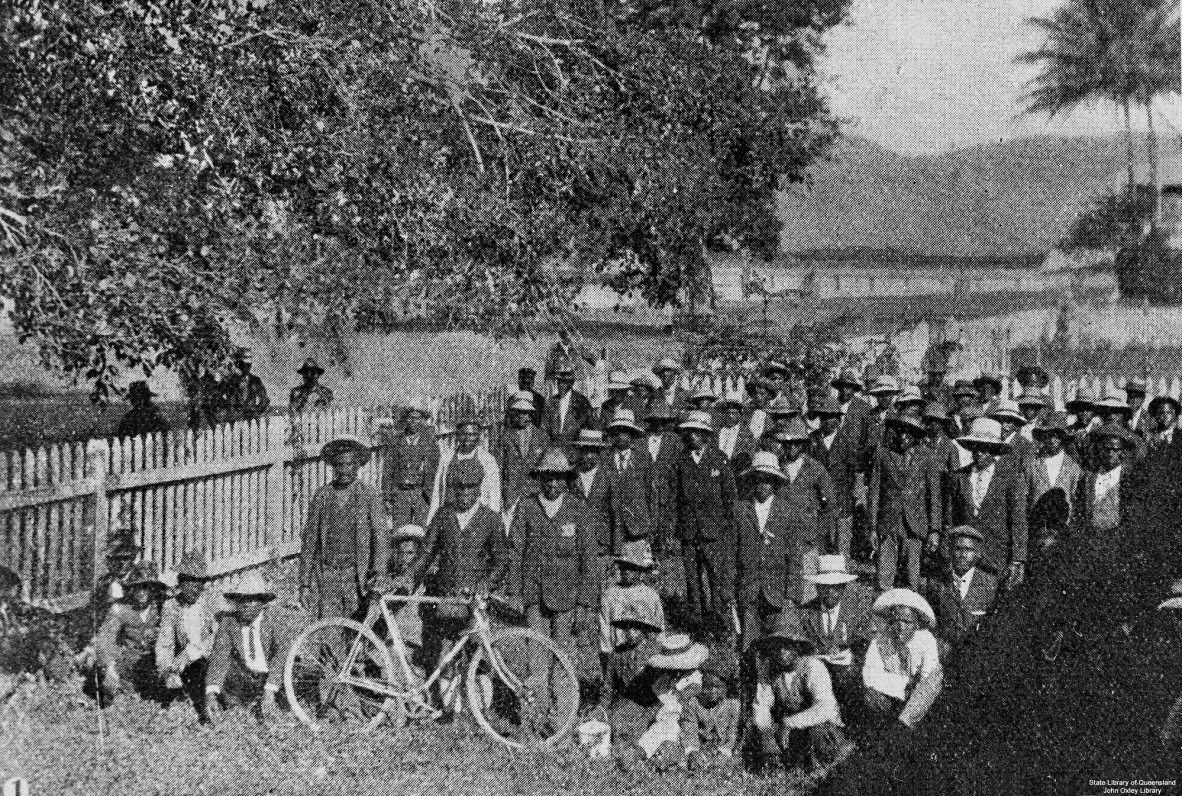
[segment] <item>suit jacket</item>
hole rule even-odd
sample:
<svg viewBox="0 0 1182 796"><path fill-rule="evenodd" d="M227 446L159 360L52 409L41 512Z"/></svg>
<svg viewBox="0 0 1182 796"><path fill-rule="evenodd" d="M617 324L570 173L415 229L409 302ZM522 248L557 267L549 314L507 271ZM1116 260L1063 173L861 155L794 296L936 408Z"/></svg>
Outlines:
<svg viewBox="0 0 1182 796"><path fill-rule="evenodd" d="M998 580L994 575L977 567L972 577L966 596L962 599L951 569L946 570L941 577L930 581L928 599L936 615L938 636L953 646L961 645L969 635L976 630L982 619L992 611L997 596Z"/></svg>
<svg viewBox="0 0 1182 796"><path fill-rule="evenodd" d="M777 608L785 608L799 603L803 596L803 560L805 551L812 546L798 503L780 497L781 488L773 498L763 533L759 528L754 503L748 500L740 502L737 513L738 555L736 566L736 590L739 603L744 607L757 608L763 600Z"/></svg>
<svg viewBox="0 0 1182 796"><path fill-rule="evenodd" d="M736 489L734 476L723 454L716 447L708 446L703 452L700 463L695 462L689 450L683 450L677 462L675 476L678 538L684 542L703 541L733 541L735 537L733 520L736 497Z"/></svg>
<svg viewBox="0 0 1182 796"><path fill-rule="evenodd" d="M845 436L860 451L864 451L868 444L868 438L873 408L865 399L860 396L854 395L849 402L839 430L839 436Z"/></svg>
<svg viewBox="0 0 1182 796"><path fill-rule="evenodd" d="M1027 485L1022 463L1010 455L996 459L994 473L979 510L973 504L971 475L972 465L962 468L954 474L945 525L949 527L957 525L970 525L985 536L983 552L986 565L1001 573L1011 562L1026 562L1028 537L1027 513Z"/></svg>
<svg viewBox="0 0 1182 796"><path fill-rule="evenodd" d="M867 508L871 530L881 536L914 537L925 539L930 533L940 533L943 526L943 490L942 463L932 450L921 445L911 448L910 464L904 465L902 455L881 447L877 450L868 489Z"/></svg>
<svg viewBox="0 0 1182 796"><path fill-rule="evenodd" d="M397 489L414 487L420 491L424 501L429 501L440 456L437 440L433 429L425 427L416 435L414 443L408 443L405 433L396 433L386 448L381 484L381 492L388 501Z"/></svg>
<svg viewBox="0 0 1182 796"><path fill-rule="evenodd" d="M475 589L486 582L492 589L502 584L510 570L510 551L501 515L478 503L475 513L465 528L461 529L455 512L449 507L440 510L429 524L423 546L423 552L408 569L408 575L418 584L434 563L438 567L429 590L436 595L448 596Z"/></svg>
<svg viewBox="0 0 1182 796"><path fill-rule="evenodd" d="M578 606L592 608L596 605L600 586L594 565L597 543L593 530L586 522L585 512L586 506L577 495L569 492L563 496L561 506L553 519L546 516L537 496L528 497L518 506L511 533L516 548L522 550L522 580L518 588L524 606L540 605L553 612L567 612Z"/></svg>
<svg viewBox="0 0 1182 796"><path fill-rule="evenodd" d="M1064 452L1062 465L1054 483L1049 481L1045 465L1041 457L1030 457L1025 461L1024 468L1027 485L1028 527L1038 536L1044 536L1048 533L1056 533L1066 528L1070 522L1071 504L1076 497L1079 483L1083 476L1083 471L1072 457ZM1067 510L1065 515L1061 512L1064 506Z"/></svg>
<svg viewBox="0 0 1182 796"><path fill-rule="evenodd" d="M757 441L747 425L740 423L739 428L739 432L732 451L727 456L733 466L736 460L741 460L745 454L749 462L750 457L757 449Z"/></svg>
<svg viewBox="0 0 1182 796"><path fill-rule="evenodd" d="M543 413L541 428L548 438L556 444L567 445L574 441L582 429L592 427L594 423L594 409L584 394L572 390L570 401L564 422L560 423L560 397L555 395L548 401Z"/></svg>
<svg viewBox="0 0 1182 796"><path fill-rule="evenodd" d="M521 499L536 494L538 490L538 483L531 477L530 472L548 445L548 441L544 432L539 428L531 424L519 433L517 429L505 428L500 437L495 455L500 468L502 495L501 505L506 512Z"/></svg>
<svg viewBox="0 0 1182 796"><path fill-rule="evenodd" d="M615 554L619 553L623 542L650 537L652 522L649 502L648 487L652 479L653 464L646 450L638 445L631 449L629 464L624 471L616 470L615 450L606 452L600 465L608 477L608 501L610 522L608 539L611 551Z"/></svg>
<svg viewBox="0 0 1182 796"><path fill-rule="evenodd" d="M166 601L161 612L160 627L155 646L155 662L157 669L165 670L170 668L177 657L183 653L189 663L206 658L211 651L218 623L212 604L212 597L207 593L202 593L194 607L201 619L201 632L196 638L190 638L184 625L181 604L174 598Z"/></svg>
<svg viewBox="0 0 1182 796"><path fill-rule="evenodd" d="M328 534L352 534L355 554L355 576L360 592L364 590L369 575L373 573L386 573L389 561L390 545L384 505L378 491L370 485L356 479L345 491L343 505L336 516L338 521L333 525L330 501L334 500L333 485L329 483L319 488L313 497L301 537L300 566L300 586L310 586L317 573Z"/></svg>
<svg viewBox="0 0 1182 796"><path fill-rule="evenodd" d="M678 434L664 433L656 459L650 458L652 465L649 471L648 496L651 522L650 529L658 549L674 539L677 523L677 492L676 481L677 465L683 449L683 444ZM642 449L649 454L647 435L637 442L637 447Z"/></svg>
<svg viewBox="0 0 1182 796"><path fill-rule="evenodd" d="M872 611L873 595L865 585L855 581L847 585L840 604L836 625L827 634L824 629L823 608L818 597L800 605L800 616L805 632L813 642L816 655L835 655L848 647L857 657L864 654L875 634L874 615Z"/></svg>
<svg viewBox="0 0 1182 796"><path fill-rule="evenodd" d="M100 666L119 660L125 650L140 655L151 654L154 650L159 630L160 610L158 606L152 605L142 614L128 603L119 602L111 606L101 626L95 641L95 649L97 661Z"/></svg>
<svg viewBox="0 0 1182 796"><path fill-rule="evenodd" d="M591 530L599 546L597 554L612 554L611 537L611 521L609 497L609 475L602 461L597 468L589 490L585 490L578 473L574 479L572 492L582 499L585 505L584 514L586 523Z"/></svg>
<svg viewBox="0 0 1182 796"><path fill-rule="evenodd" d="M1072 534L1086 537L1093 533L1093 522L1095 518L1095 487L1098 473L1087 470L1079 480L1073 502L1075 510L1072 517ZM1122 520L1129 497L1128 490L1130 471L1128 465L1123 465L1117 487L1117 510Z"/></svg>
<svg viewBox="0 0 1182 796"><path fill-rule="evenodd" d="M777 497L784 502L787 513L797 530L798 536L805 550L817 547L822 539L835 538L836 529L835 498L832 480L824 466L805 454L795 480L785 480L777 491ZM786 475L788 468L782 467Z"/></svg>
<svg viewBox="0 0 1182 796"><path fill-rule="evenodd" d="M860 449L853 434L845 434L839 429L831 446L826 448L822 431L812 432L809 456L824 466L833 484L835 514L839 517L851 517L856 501L860 471Z"/></svg>
<svg viewBox="0 0 1182 796"><path fill-rule="evenodd" d="M262 649L268 665L267 685L275 691L283 686L284 669L289 650L301 631L295 611L272 602L264 608L259 630ZM220 691L234 661L246 669L246 656L243 644L243 625L233 612L221 616L210 654L206 674L206 689Z"/></svg>

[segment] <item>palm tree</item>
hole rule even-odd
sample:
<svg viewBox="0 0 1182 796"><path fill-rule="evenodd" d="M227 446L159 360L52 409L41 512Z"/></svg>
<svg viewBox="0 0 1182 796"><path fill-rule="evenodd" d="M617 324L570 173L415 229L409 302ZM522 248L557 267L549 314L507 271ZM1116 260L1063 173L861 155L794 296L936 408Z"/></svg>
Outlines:
<svg viewBox="0 0 1182 796"><path fill-rule="evenodd" d="M1039 73L1028 83L1024 101L1026 114L1045 113L1050 117L1095 100L1113 102L1122 112L1126 144L1128 184L1134 190L1136 154L1132 125L1132 106L1145 108L1149 125L1148 148L1151 181L1157 192L1158 146L1153 117L1154 99L1164 93L1179 91L1179 40L1177 0L1068 0L1048 16L1031 18L1028 23L1044 32L1047 40L1038 49L1018 55L1017 62L1041 67ZM1156 201L1155 223L1160 217L1160 195Z"/></svg>

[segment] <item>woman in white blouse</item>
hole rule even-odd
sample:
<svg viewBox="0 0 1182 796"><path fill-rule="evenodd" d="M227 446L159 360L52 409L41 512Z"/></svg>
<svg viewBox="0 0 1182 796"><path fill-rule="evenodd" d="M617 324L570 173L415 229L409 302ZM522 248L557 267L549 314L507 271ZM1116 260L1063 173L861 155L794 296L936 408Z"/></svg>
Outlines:
<svg viewBox="0 0 1182 796"><path fill-rule="evenodd" d="M884 623L869 646L863 667L867 724L884 729L898 722L911 729L922 720L942 690L943 671L938 652L937 642L931 631L936 622L933 610L924 598L910 589L897 588L886 591L874 602L873 611Z"/></svg>

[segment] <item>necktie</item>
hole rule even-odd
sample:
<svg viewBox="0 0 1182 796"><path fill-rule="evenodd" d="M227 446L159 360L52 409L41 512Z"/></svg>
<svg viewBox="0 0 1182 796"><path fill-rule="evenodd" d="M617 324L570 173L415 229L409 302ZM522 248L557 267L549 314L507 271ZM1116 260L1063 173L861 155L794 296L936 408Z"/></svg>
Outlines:
<svg viewBox="0 0 1182 796"><path fill-rule="evenodd" d="M831 615L829 611L825 611L823 614L823 624L824 632L827 636L832 632L831 621Z"/></svg>

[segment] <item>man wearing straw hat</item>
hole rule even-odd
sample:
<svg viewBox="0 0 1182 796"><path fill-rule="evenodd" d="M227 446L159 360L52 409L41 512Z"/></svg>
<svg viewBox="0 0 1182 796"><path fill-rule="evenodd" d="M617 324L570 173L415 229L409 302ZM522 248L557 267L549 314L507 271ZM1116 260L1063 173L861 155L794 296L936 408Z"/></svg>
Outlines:
<svg viewBox="0 0 1182 796"><path fill-rule="evenodd" d="M1128 483L1129 466L1125 463L1141 439L1122 425L1107 424L1099 427L1090 435L1094 446L1095 470L1086 472L1080 481L1075 500L1074 533L1086 538L1108 537L1120 526L1128 499L1125 488Z"/></svg>
<svg viewBox="0 0 1182 796"><path fill-rule="evenodd" d="M157 681L154 670L154 651L160 623L160 608L166 589L155 563L149 561L137 563L125 581L125 597L111 607L95 639L96 676L101 703L108 704L113 701L124 683L147 694L155 694Z"/></svg>
<svg viewBox="0 0 1182 796"><path fill-rule="evenodd" d="M601 462L605 445L602 431L594 429L582 429L573 446L576 458L572 491L584 502L584 517L597 542L597 571L600 583L609 583L612 563L611 526L609 495L610 474Z"/></svg>
<svg viewBox="0 0 1182 796"><path fill-rule="evenodd" d="M481 436L487 425L483 418L473 411L467 411L455 421L455 447L443 451L435 476L430 503L427 514L427 524L431 521L447 499L448 474L451 468L461 463L475 466L482 474L479 493L479 502L497 514L502 510L502 494L500 466L493 454L480 444Z"/></svg>
<svg viewBox="0 0 1182 796"><path fill-rule="evenodd" d="M646 451L637 446L637 441L644 436L644 430L637 422L631 410L619 409L615 414L606 429L611 448L607 451L608 497L609 537L612 554L619 554L623 542L649 538L652 528L648 489L653 464Z"/></svg>
<svg viewBox="0 0 1182 796"><path fill-rule="evenodd" d="M609 375L607 389L608 397L598 409L595 426L602 429L607 427L616 411L620 409L627 409L635 413L638 406L644 405L631 395L632 385L628 382L627 374L620 370L612 370Z"/></svg>
<svg viewBox="0 0 1182 796"><path fill-rule="evenodd" d="M536 413L532 393L522 391L514 394L510 402L508 416L508 425L498 442L496 458L500 468L502 487L502 506L506 512L511 512L521 499L537 494L538 486L530 474L532 468L548 445L545 435L532 421Z"/></svg>
<svg viewBox="0 0 1182 796"><path fill-rule="evenodd" d="M555 363L554 371L557 387L557 391L547 402L542 415L542 429L552 444L568 445L575 439L582 428L591 426L594 421L594 410L586 396L574 389L576 372L573 364L569 361Z"/></svg>
<svg viewBox="0 0 1182 796"><path fill-rule="evenodd" d="M1133 411L1129 424L1131 431L1145 438L1152 430L1152 413L1148 412L1145 402L1149 390L1148 381L1144 378L1129 378L1125 383L1123 388L1126 396L1127 403Z"/></svg>
<svg viewBox="0 0 1182 796"><path fill-rule="evenodd" d="M802 573L807 574L815 571L817 558L821 549L832 549L838 544L835 511L836 500L832 482L826 468L806 453L811 443L810 432L803 419L797 417L786 422L774 435L783 448L778 461L786 479L777 492L777 499L783 502L793 536L800 548ZM815 594L812 584L798 577L794 599L798 603L812 599Z"/></svg>
<svg viewBox="0 0 1182 796"><path fill-rule="evenodd" d="M606 657L623 641L623 634L615 628L616 620L637 612L647 617L660 631L664 631L664 613L662 601L657 591L643 580L657 567L650 546L644 539L624 543L620 554L614 557L614 563L618 578L617 582L605 587L600 603L599 623L600 631L600 653Z"/></svg>
<svg viewBox="0 0 1182 796"><path fill-rule="evenodd" d="M533 424L540 427L545 405L545 398L535 387L537 372L536 368L531 365L526 365L519 368L517 374L517 393L526 392L532 395L535 412L533 419ZM509 399L512 404L513 395Z"/></svg>
<svg viewBox="0 0 1182 796"><path fill-rule="evenodd" d="M358 479L358 471L370 458L370 447L353 435L342 435L324 445L320 455L329 464L332 474L330 482L319 488L313 496L301 538L300 563L300 601L315 618L352 617L361 611L364 597L376 580L386 578L390 553L387 521L383 500L374 487Z"/></svg>
<svg viewBox="0 0 1182 796"><path fill-rule="evenodd" d="M844 555L826 555L819 558L817 572L805 577L816 586L817 597L800 606L800 617L803 628L812 641L817 655L828 667L839 704L851 712L851 719L856 715L856 707L862 698L861 663L875 631L872 610L873 596L870 589L847 570Z"/></svg>
<svg viewBox="0 0 1182 796"><path fill-rule="evenodd" d="M736 539L734 516L737 495L734 476L725 458L715 443L715 434L710 414L692 410L679 425L684 447L676 465L675 476L678 537L681 543L683 564L689 609L696 612L723 615L727 605L733 601L733 562Z"/></svg>
<svg viewBox="0 0 1182 796"><path fill-rule="evenodd" d="M841 434L851 436L858 449L864 448L872 406L858 394L865 388L857 369L848 366L841 370L837 377L833 379L832 385L837 392L837 401L842 411Z"/></svg>
<svg viewBox="0 0 1182 796"><path fill-rule="evenodd" d="M876 451L868 488L867 506L870 532L877 541L878 551L876 563L878 589L884 591L893 587L901 571L910 588L918 589L921 569L921 559L926 551L931 556L938 551L943 519L943 481L941 464L928 448L917 444L926 436L926 428L921 420L908 416L889 416L886 423L891 430L889 445Z"/></svg>
<svg viewBox="0 0 1182 796"><path fill-rule="evenodd" d="M644 417L646 433L641 444L653 464L649 471L648 493L651 523L651 543L657 556L673 554L675 545L677 514L675 477L677 464L683 449L683 443L679 435L670 429L677 420L677 414L663 401L658 400L650 402Z"/></svg>
<svg viewBox="0 0 1182 796"><path fill-rule="evenodd" d="M951 481L946 522L949 527L967 525L976 528L984 537L982 565L998 575L1003 588L1014 588L1025 580L1028 542L1027 502L1028 488L1022 463L1010 454L1010 445L1002 439L1002 426L994 419L980 418L974 421L969 433L956 441L973 455L973 463L955 473Z"/></svg>
<svg viewBox="0 0 1182 796"><path fill-rule="evenodd" d="M428 511L432 488L440 459L440 452L435 433L428 423L431 411L424 400L405 408L402 432L393 435L386 447L381 486L389 517L394 527L409 523L424 523Z"/></svg>
<svg viewBox="0 0 1182 796"><path fill-rule="evenodd" d="M837 530L836 547L826 547L849 557L852 538L854 511L856 505L865 501L865 483L861 473L861 452L854 433L843 433L843 414L841 406L837 399L828 397L810 406L810 416L819 423L818 429L812 432L808 455L824 466L832 481L835 504L834 509Z"/></svg>
<svg viewBox="0 0 1182 796"><path fill-rule="evenodd" d="M205 711L208 719L215 724L220 718L224 700L225 707L250 707L257 699L262 717L271 721L277 717L276 695L282 687L285 663L290 649L301 629L296 612L275 603L276 593L258 569L248 571L237 585L224 594L232 607L231 612L222 615L209 657L205 687Z"/></svg>
<svg viewBox="0 0 1182 796"><path fill-rule="evenodd" d="M873 611L884 623L868 647L862 673L865 690L865 723L862 727L863 732L878 733L912 729L923 719L943 690L943 667L939 657L937 642L932 632L937 623L932 608L924 598L912 590L897 588L885 592L874 602ZM867 736L873 742L875 733Z"/></svg>
<svg viewBox="0 0 1182 796"><path fill-rule="evenodd" d="M720 422L717 445L732 463L740 468L744 467L757 448L756 440L748 427L742 422L744 405L742 394L736 391L726 393L718 403Z"/></svg>
<svg viewBox="0 0 1182 796"><path fill-rule="evenodd" d="M1078 485L1083 476L1083 471L1073 458L1066 453L1065 447L1071 435L1066 414L1055 411L1040 420L1033 431L1033 436L1038 448L1038 454L1025 462L1025 474L1027 482L1028 522L1029 533L1034 542L1036 552L1044 550L1066 531L1070 521L1071 503L1075 498Z"/></svg>
<svg viewBox="0 0 1182 796"><path fill-rule="evenodd" d="M520 594L527 622L532 629L551 638L574 661L578 661L576 637L583 638L590 634L601 585L597 576L595 562L597 541L585 518L585 504L569 491L575 472L562 449L550 448L543 452L533 468L532 475L540 485L539 493L523 500L515 514L510 535L515 549L521 550L521 582L510 585L510 592ZM535 672L546 665L543 661L534 663Z"/></svg>
<svg viewBox="0 0 1182 796"><path fill-rule="evenodd" d="M315 359L307 358L296 372L302 379L302 383L291 390L289 397L289 411L293 414L302 413L305 409L322 410L329 408L333 402L334 394L332 390L318 382L324 371Z"/></svg>
<svg viewBox="0 0 1182 796"><path fill-rule="evenodd" d="M190 550L183 556L176 569L178 584L175 596L165 601L161 614L160 629L155 646L155 663L158 674L166 689L174 693L183 689L195 707L202 709L206 666L217 628L217 620L211 599L205 590L208 574L205 556L201 551Z"/></svg>
<svg viewBox="0 0 1182 796"><path fill-rule="evenodd" d="M672 357L666 356L658 360L654 365L652 369L653 374L659 379L661 385L653 396L653 400L663 402L676 414L684 410L687 399L685 392L681 387L679 383L682 371L680 363Z"/></svg>

